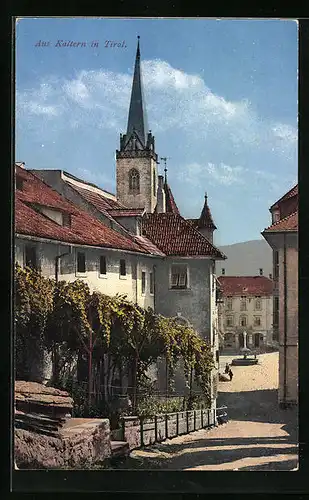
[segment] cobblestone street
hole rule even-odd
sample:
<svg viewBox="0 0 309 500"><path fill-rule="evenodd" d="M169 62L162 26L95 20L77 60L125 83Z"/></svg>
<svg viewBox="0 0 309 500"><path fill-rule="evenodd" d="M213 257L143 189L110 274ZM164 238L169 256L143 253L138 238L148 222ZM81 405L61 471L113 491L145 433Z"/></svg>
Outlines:
<svg viewBox="0 0 309 500"><path fill-rule="evenodd" d="M228 406L229 423L210 430L201 430L185 436L181 436L142 450L136 450L131 453L131 458L143 459L149 468L158 467L163 469L200 470L292 470L297 468L298 462L297 427L297 414L296 409L280 410L277 401L278 373L278 352L264 354L259 356L259 364L254 366L238 366L232 367L234 375L232 382L219 382L218 406L224 405ZM223 371L226 362L230 362L234 356L220 356L221 371Z"/></svg>

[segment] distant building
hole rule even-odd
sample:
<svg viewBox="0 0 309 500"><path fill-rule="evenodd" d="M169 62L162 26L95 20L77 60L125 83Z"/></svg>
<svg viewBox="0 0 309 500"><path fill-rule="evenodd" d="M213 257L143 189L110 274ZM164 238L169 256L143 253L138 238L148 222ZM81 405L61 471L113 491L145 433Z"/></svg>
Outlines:
<svg viewBox="0 0 309 500"><path fill-rule="evenodd" d="M245 277L241 276L222 276L217 279L222 293L218 309L218 318L220 337L220 345L222 349L229 349L237 351L244 346L244 332L247 332L246 341L246 347L263 350L268 346L273 345L272 331L273 313L273 283L271 279L263 276L249 276Z"/></svg>
<svg viewBox="0 0 309 500"><path fill-rule="evenodd" d="M274 336L279 342L279 404L284 407L290 405L297 404L298 400L298 185L296 185L273 205L270 208L272 219L272 225L265 229L262 234L273 250L274 305Z"/></svg>

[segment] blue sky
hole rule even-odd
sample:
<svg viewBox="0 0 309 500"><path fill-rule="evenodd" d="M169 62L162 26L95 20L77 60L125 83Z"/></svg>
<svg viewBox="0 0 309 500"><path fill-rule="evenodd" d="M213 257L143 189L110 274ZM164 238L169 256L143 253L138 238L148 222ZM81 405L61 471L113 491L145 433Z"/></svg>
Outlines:
<svg viewBox="0 0 309 500"><path fill-rule="evenodd" d="M268 20L50 18L23 18L16 25L16 161L24 161L27 168L47 168L62 169L115 193L115 152L119 145L119 134L126 131L137 35L141 36L141 51L144 87L149 127L155 137L158 157L168 156L168 180L182 215L189 218L199 217L206 191L216 225L215 244L222 245L260 238L260 233L270 222L268 208L297 182L297 23L293 21ZM86 43L86 47L56 47L58 40ZM124 47L105 48L105 40L124 42ZM50 44L43 47L35 46L40 40ZM93 41L98 41L98 47L90 47Z"/></svg>

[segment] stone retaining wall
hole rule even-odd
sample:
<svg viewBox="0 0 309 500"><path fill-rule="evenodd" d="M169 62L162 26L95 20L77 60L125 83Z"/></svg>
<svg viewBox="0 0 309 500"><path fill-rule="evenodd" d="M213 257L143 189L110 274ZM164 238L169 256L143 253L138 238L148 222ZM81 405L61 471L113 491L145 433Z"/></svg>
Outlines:
<svg viewBox="0 0 309 500"><path fill-rule="evenodd" d="M122 418L123 440L129 443L130 450L143 446L147 446L166 439L175 437L179 435L186 434L204 428L210 427L216 425L216 409L209 410L204 409L202 410L194 410L160 415L147 419L140 418L136 416Z"/></svg>

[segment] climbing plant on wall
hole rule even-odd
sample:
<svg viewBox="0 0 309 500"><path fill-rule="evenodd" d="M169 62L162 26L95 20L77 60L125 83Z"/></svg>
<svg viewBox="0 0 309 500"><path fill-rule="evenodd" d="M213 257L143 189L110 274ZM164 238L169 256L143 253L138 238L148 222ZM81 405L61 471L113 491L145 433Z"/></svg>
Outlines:
<svg viewBox="0 0 309 500"><path fill-rule="evenodd" d="M151 365L162 355L166 358L169 373L172 377L178 362L182 358L184 365L184 375L187 379L194 374L194 379L204 393L208 395L209 385L209 374L214 365L210 347L192 327L180 325L174 318L167 318L157 314L150 308L146 310L131 302L123 294L111 297L95 291L91 293L87 284L79 280L72 282L59 282L43 277L36 271L22 268L16 264L15 281L15 306L16 348L21 349L27 340L53 352L53 360L59 374L68 357L84 353L88 361L88 392L90 405L90 396L93 389L93 362L98 364L106 354L109 364L106 371L108 375L116 368L121 369L126 366L131 377L131 385L135 388L133 399L141 379ZM31 357L31 352L26 351L26 356ZM18 376L22 376L22 370L17 371Z"/></svg>

